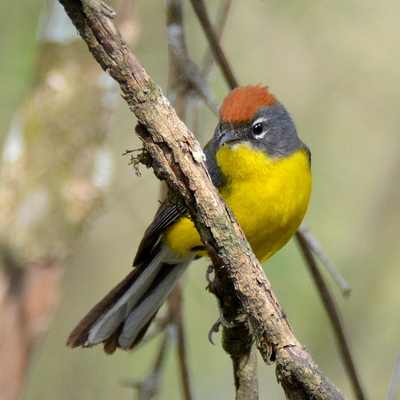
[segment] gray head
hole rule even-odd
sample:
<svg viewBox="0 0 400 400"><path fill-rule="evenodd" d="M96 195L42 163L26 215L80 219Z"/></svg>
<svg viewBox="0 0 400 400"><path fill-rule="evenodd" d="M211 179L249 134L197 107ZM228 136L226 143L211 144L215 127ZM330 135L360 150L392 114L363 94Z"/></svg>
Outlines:
<svg viewBox="0 0 400 400"><path fill-rule="evenodd" d="M234 146L238 144L249 144L265 152L270 158L277 159L291 155L300 148L303 148L310 154L306 145L298 138L294 122L285 108L266 87L249 85L249 86L236 88L226 96L220 110L220 121L216 129L214 136L207 147L206 154L209 159L207 164L211 170L215 169L215 154L220 146Z"/></svg>

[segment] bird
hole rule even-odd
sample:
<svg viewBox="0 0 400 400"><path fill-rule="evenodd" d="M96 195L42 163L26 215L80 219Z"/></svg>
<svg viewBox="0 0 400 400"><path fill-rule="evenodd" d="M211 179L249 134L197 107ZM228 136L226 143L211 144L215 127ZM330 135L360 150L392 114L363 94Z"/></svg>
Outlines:
<svg viewBox="0 0 400 400"><path fill-rule="evenodd" d="M263 263L283 247L297 231L307 211L312 188L311 155L309 148L299 138L292 118L286 109L269 90L268 86L257 85L238 87L227 94L220 108L220 118L212 138L203 150L210 177L221 196L233 212L258 260ZM179 279L193 260L207 255L206 248L184 204L177 200L174 194L170 193L161 205L139 244L131 272L79 322L68 338L67 345L71 347L90 347L103 342L105 353L111 354L118 348L126 350L132 349L140 342L158 311Z"/></svg>

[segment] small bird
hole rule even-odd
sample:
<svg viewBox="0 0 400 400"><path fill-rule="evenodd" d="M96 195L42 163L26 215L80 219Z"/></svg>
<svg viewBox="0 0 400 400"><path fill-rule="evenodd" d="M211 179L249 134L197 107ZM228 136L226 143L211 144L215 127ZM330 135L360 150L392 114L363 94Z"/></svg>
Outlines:
<svg viewBox="0 0 400 400"><path fill-rule="evenodd" d="M220 109L220 119L212 139L205 147L206 164L213 182L224 200L234 213L259 261L264 262L285 245L295 233L300 225L306 212L311 194L312 180L310 168L311 156L308 147L299 139L291 116L266 86L251 85L234 89L226 96ZM131 273L121 282L85 316L70 335L67 344L72 347L89 347L103 342L105 353L112 354L117 348L130 349L139 343L159 309L188 266L194 259L207 254L205 247L184 205L173 199L172 193L158 210L153 221L146 231L137 252Z"/></svg>

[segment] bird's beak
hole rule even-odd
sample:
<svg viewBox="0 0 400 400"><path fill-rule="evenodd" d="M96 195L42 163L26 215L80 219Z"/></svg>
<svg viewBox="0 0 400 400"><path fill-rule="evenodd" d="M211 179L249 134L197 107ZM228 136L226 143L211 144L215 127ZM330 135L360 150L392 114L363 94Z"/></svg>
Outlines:
<svg viewBox="0 0 400 400"><path fill-rule="evenodd" d="M237 132L233 130L229 131L221 137L220 141L220 145L223 146L229 143L231 143L239 140L238 132Z"/></svg>

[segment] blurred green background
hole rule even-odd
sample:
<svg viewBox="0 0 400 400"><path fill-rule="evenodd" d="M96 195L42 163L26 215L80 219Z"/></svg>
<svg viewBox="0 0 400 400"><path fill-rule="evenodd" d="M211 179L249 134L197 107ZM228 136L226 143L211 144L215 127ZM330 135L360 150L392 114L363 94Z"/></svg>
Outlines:
<svg viewBox="0 0 400 400"><path fill-rule="evenodd" d="M353 287L352 297L341 299L338 289L334 288L361 378L370 399L384 398L400 341L400 152L400 2L393 0L378 2L371 0L327 1L237 0L224 37L224 48L241 84L266 83L294 117L301 137L312 149L314 182L313 195L306 222L323 247ZM83 315L129 271L137 244L156 210L159 184L151 172L142 168L142 178L136 177L123 152L141 146L134 135L135 119L121 99L114 117L110 142L115 158L114 182L104 210L88 229L72 258L65 275L59 304L48 332L34 356L23 399L132 399L132 391L122 386L121 381L138 379L146 373L158 347L157 340L135 353L118 352L111 357L104 355L101 348L70 350L64 344L69 332ZM343 370L326 316L294 243L290 244L265 265L266 272L298 338L310 351L321 368L350 399L352 394ZM186 277L186 318L193 383L198 399L232 399L234 395L230 361L221 348L219 334L214 335L215 347L208 342L207 333L219 315L213 297L205 291L205 268L207 264L204 260L193 265ZM22 0L15 2L0 0L0 21L2 28L0 39L0 135L3 142L12 118L29 86L35 58L36 33L44 1ZM135 53L155 81L167 92L168 62L164 1L139 1L137 13L142 33ZM187 36L193 59L199 59L205 47L202 34L190 8L186 5ZM260 362L260 398L283 399L283 394L276 382L273 366L267 367ZM170 351L161 400L179 399L179 380L177 376L175 354ZM228 91L217 71L212 87L220 102ZM205 113L203 129L205 138L210 138L217 120L210 113ZM208 1L211 10L215 9L216 1Z"/></svg>

